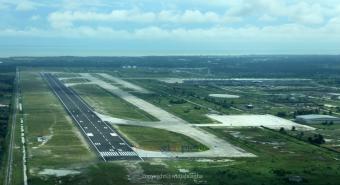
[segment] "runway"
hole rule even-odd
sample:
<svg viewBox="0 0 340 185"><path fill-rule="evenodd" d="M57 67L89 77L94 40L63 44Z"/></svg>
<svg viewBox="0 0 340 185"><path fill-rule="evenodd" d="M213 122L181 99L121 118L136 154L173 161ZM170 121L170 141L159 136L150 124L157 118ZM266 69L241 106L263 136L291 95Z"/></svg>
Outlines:
<svg viewBox="0 0 340 185"><path fill-rule="evenodd" d="M132 149L129 145L110 124L101 120L93 111L91 107L85 102L82 99L77 93L70 88L66 87L63 83L50 73L41 73L41 75L48 83L50 87L54 93L58 98L64 106L66 110L81 131L82 134L86 139L91 147L95 150L99 157L101 159L105 161L118 160L143 160Z"/></svg>

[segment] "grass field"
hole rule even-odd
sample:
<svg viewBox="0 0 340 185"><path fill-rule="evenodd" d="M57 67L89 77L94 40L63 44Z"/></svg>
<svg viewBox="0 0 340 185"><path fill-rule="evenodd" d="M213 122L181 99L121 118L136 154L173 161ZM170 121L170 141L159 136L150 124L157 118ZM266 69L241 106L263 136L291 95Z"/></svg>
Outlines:
<svg viewBox="0 0 340 185"><path fill-rule="evenodd" d="M89 80L82 78L72 78L68 79L66 79L60 80L64 83L84 83L89 82Z"/></svg>
<svg viewBox="0 0 340 185"><path fill-rule="evenodd" d="M79 170L80 174L66 176L60 177L51 176L48 178L45 176L35 176L30 178L30 184L39 185L53 185L57 184L68 185L82 185L86 184L91 185L110 185L114 184L121 185L128 185L130 184L127 178L127 172L123 165L112 163L99 163L91 165L85 169Z"/></svg>
<svg viewBox="0 0 340 185"><path fill-rule="evenodd" d="M29 170L28 179L28 184L40 185L65 184L73 185L90 184L97 184L106 185L117 184L128 185L127 172L123 165L116 163L103 163L97 160L93 152L88 149L86 142L83 140L74 124L70 119L60 103L37 72L33 72L23 71L21 80L23 108L23 115L19 114L18 119L24 115L24 122L26 133L26 138L28 149L28 166ZM16 146L14 151L13 184L18 185L23 184L22 167L22 161L20 127L16 127L16 135L15 142ZM62 176L48 175L43 175L39 174L44 170L74 170L80 172L78 174ZM48 136L49 139L44 144L37 142L37 136Z"/></svg>
<svg viewBox="0 0 340 185"><path fill-rule="evenodd" d="M339 137L340 131L340 124L327 125L319 124L312 124L313 128L314 127L318 129L314 131L303 131L305 132L291 131L292 130L287 131L287 134L291 135L307 142L309 142L308 139L309 137L314 139L315 135L320 134L322 135L325 141L326 142L320 145L337 151L340 152L340 141Z"/></svg>
<svg viewBox="0 0 340 185"><path fill-rule="evenodd" d="M173 98L165 96L161 96L152 94L140 94L136 96L138 96L143 99L167 111L189 122L190 123L194 123L198 124L203 123L212 123L213 121L205 115L209 112L207 109L201 108L192 104L187 102L179 103L171 103L171 101L175 100L176 102L177 98Z"/></svg>
<svg viewBox="0 0 340 185"><path fill-rule="evenodd" d="M61 73L56 73L55 76L63 78L70 78L77 77L81 77L79 74L75 73L69 73L59 72ZM63 69L59 69L57 70L61 70Z"/></svg>
<svg viewBox="0 0 340 185"><path fill-rule="evenodd" d="M191 152L202 151L209 149L197 141L196 141L184 135L176 133L161 129L145 127L135 126L126 126L120 125L118 128L123 134L135 147L147 150L158 151L164 150L165 151L187 152Z"/></svg>
<svg viewBox="0 0 340 185"><path fill-rule="evenodd" d="M198 175L190 178L164 178L157 180L152 180L145 184L196 184L217 185L252 184L256 185L289 184L312 184L337 185L340 180L340 171L339 154L294 138L288 135L270 130L258 128L206 128L207 131L239 147L257 155L257 158L209 159L180 159L168 160L150 159L143 162L133 162L142 169L144 175L181 175L185 174ZM127 162L121 163L117 162L103 163L96 161L92 153L88 151L84 144L75 133L76 129L58 101L36 73L24 72L22 81L25 121L27 125L29 150L30 184L38 185L43 184L129 184L128 177ZM200 87L193 86L176 89L176 97L167 95L160 91L169 92L154 80L149 82L140 80L140 84L150 87L157 94L147 95L136 93L134 94L192 123L207 123L212 121L203 116L210 110L202 108L198 108L189 102L171 103L171 100L178 100L177 96L215 109L225 114L234 113L231 109L219 106L200 98L210 93L223 93L221 89L210 89L206 87L199 93ZM119 126L118 128L129 141L137 147L156 151L168 149L181 152L183 146L194 146L191 151L203 150L207 149L199 143L183 135L153 128L133 126ZM73 87L85 100L99 112L120 118L136 120L150 121L155 119L143 111L109 93L95 85L81 85ZM291 112L296 109L286 104L274 103L266 99L265 92L243 88L239 88L241 98L234 100L234 106L241 109L246 113L264 113ZM69 168L77 170L82 174L61 177L36 175L38 171L49 168L67 169ZM339 125L326 126L317 124L318 131L328 138L334 139L331 144L338 145ZM20 148L16 148L15 164L18 168L15 172L16 184L21 184L20 157ZM36 136L52 136L47 143L41 146L37 141ZM251 110L246 110L245 105L250 102L257 106ZM302 181L298 183L292 183L289 179L294 177ZM197 90L198 97L187 95ZM234 90L229 94L236 94ZM184 169L189 172L180 172ZM175 93L169 91L170 95ZM19 144L20 136L17 140Z"/></svg>
<svg viewBox="0 0 340 185"><path fill-rule="evenodd" d="M145 121L157 121L157 119L142 110L123 100L108 92L96 85L79 85L71 87L78 92L80 96L84 98L87 103L94 107L96 111L100 113L109 115L115 117L125 119Z"/></svg>
<svg viewBox="0 0 340 185"><path fill-rule="evenodd" d="M220 137L225 139L240 147L245 149L257 155L257 158L241 159L236 160L235 164L222 170L208 169L198 169L198 173L204 173L209 176L208 181L214 182L210 184L218 184L224 181L230 184L290 184L288 178L294 176L300 176L303 182L311 184L335 184L340 181L339 172L340 169L339 162L335 159L340 157L339 154L306 143L274 131L258 128L228 129L217 129L207 128L208 131L213 133ZM322 178L327 175L327 178Z"/></svg>
<svg viewBox="0 0 340 185"><path fill-rule="evenodd" d="M287 185L295 184L332 185L337 185L340 179L340 164L338 160L340 155L310 144L298 140L278 132L259 128L244 128L224 129L206 128L206 130L240 147L257 155L257 158L242 158L224 159L186 160L188 159L176 160L170 160L155 164L149 163L142 163L141 165L145 174L156 175L162 175L166 177L187 174L186 178L170 179L166 178L162 178L157 181L161 184L174 183L216 185L222 185L226 184L231 185L249 184L256 185L270 185L274 184ZM293 182L288 179L298 178L302 182ZM186 173L179 172L184 169Z"/></svg>
<svg viewBox="0 0 340 185"><path fill-rule="evenodd" d="M25 115L24 120L25 129L27 133L28 151L29 158L28 162L31 172L35 173L44 168L64 168L72 164L85 164L95 159L94 155L88 148L86 142L82 140L79 132L63 108L61 104L50 90L45 82L41 78L38 73L22 72L21 84L22 88L23 110ZM40 136L45 136L48 138L47 142L43 144L38 142L36 138Z"/></svg>

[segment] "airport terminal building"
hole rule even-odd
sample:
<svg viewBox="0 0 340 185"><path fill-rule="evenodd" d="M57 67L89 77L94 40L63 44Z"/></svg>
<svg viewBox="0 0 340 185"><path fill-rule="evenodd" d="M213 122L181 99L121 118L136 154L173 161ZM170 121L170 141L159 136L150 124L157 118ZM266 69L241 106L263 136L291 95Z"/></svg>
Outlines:
<svg viewBox="0 0 340 185"><path fill-rule="evenodd" d="M307 115L302 115L296 116L296 122L298 122L308 124L319 124L328 123L326 124L335 123L340 123L340 118L334 116L326 115L311 114Z"/></svg>

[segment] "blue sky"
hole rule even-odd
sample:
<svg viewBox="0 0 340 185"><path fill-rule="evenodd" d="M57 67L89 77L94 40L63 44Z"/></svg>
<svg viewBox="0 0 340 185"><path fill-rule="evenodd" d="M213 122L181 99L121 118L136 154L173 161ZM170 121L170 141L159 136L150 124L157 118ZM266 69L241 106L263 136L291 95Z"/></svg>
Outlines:
<svg viewBox="0 0 340 185"><path fill-rule="evenodd" d="M228 55L247 54L340 54L340 0L161 0L91 0L50 0L46 1L20 0L0 0L0 56L42 56L65 55L151 55L174 54L224 54Z"/></svg>

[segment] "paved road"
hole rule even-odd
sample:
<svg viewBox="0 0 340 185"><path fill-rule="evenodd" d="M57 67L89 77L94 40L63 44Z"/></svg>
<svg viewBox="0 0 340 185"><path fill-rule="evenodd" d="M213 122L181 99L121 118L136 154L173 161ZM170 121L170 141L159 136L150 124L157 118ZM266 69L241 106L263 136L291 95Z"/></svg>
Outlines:
<svg viewBox="0 0 340 185"><path fill-rule="evenodd" d="M105 161L116 160L140 160L141 158L131 148L125 140L107 123L101 120L93 111L91 107L84 102L78 94L71 89L67 87L59 80L54 76L48 73L41 73L42 77L47 80L47 81L54 93L62 103L69 114L91 146L97 153L99 157Z"/></svg>
<svg viewBox="0 0 340 185"><path fill-rule="evenodd" d="M13 148L15 140L15 135L16 121L16 117L18 106L18 90L19 72L17 68L16 70L16 74L14 86L14 100L12 108L12 115L11 119L12 119L11 125L9 146L8 153L7 164L7 168L5 174L4 185L10 185L12 181L13 162Z"/></svg>

